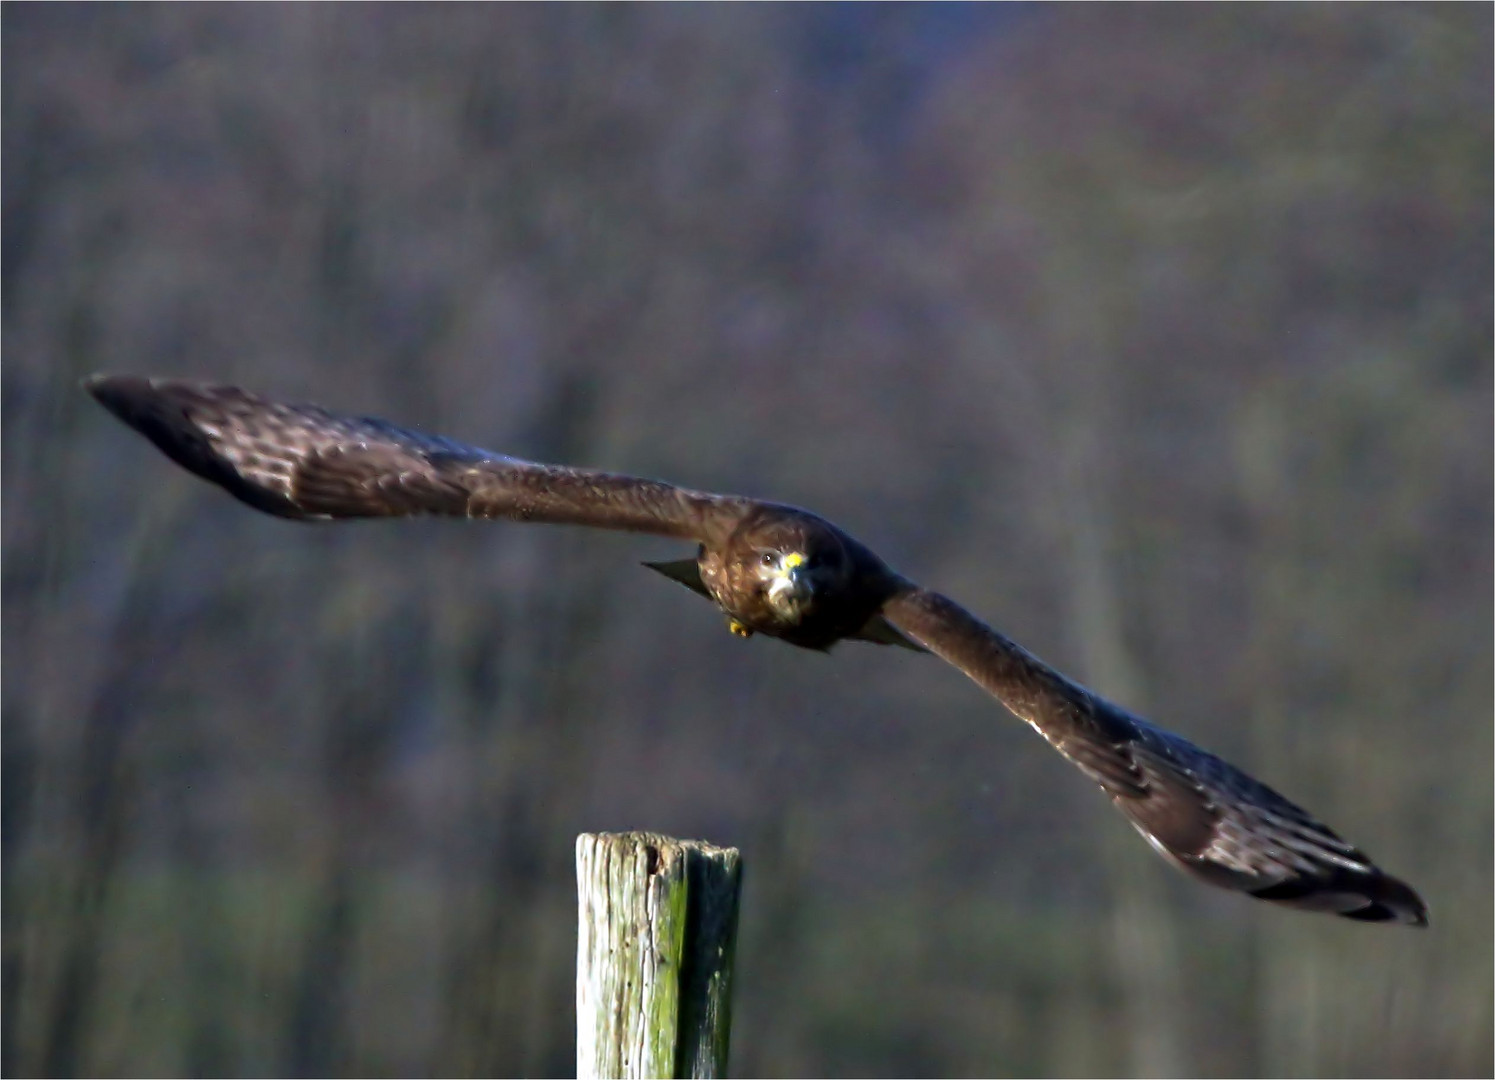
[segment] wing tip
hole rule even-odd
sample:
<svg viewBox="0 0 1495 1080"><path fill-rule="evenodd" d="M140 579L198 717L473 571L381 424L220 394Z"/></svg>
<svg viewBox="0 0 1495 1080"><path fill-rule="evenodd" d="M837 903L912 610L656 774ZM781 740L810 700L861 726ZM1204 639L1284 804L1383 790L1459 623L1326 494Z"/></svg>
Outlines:
<svg viewBox="0 0 1495 1080"><path fill-rule="evenodd" d="M128 422L128 415L137 411L140 404L150 393L152 388L150 380L139 376L125 374L95 373L80 380L81 387L111 412Z"/></svg>
<svg viewBox="0 0 1495 1080"><path fill-rule="evenodd" d="M1366 904L1357 910L1341 912L1343 916L1360 921L1377 922L1394 922L1405 925L1426 928L1429 924L1428 906L1413 888L1395 877L1378 871L1371 887L1365 890Z"/></svg>
<svg viewBox="0 0 1495 1080"><path fill-rule="evenodd" d="M80 385L97 401L122 421L148 435L165 420L171 411L167 406L166 381L128 374L95 373L81 380ZM180 428L181 423L173 423L171 427Z"/></svg>
<svg viewBox="0 0 1495 1080"><path fill-rule="evenodd" d="M283 517L300 518L308 516L284 495L244 477L216 451L188 411L189 402L214 391L227 389L169 379L123 374L96 373L81 380L80 385L115 417L148 440L167 457L190 472L221 487L245 503L264 512Z"/></svg>
<svg viewBox="0 0 1495 1080"><path fill-rule="evenodd" d="M1287 879L1262 888L1247 890L1254 898L1302 910L1322 912L1361 922L1398 924L1419 927L1429 926L1428 907L1416 891L1395 877L1373 868L1368 871L1325 879L1308 876Z"/></svg>
<svg viewBox="0 0 1495 1080"><path fill-rule="evenodd" d="M120 373L95 373L80 380L80 386L102 405L122 421L148 434L144 425L173 414L169 403L183 395L179 391L207 390L209 387L167 378L151 377Z"/></svg>

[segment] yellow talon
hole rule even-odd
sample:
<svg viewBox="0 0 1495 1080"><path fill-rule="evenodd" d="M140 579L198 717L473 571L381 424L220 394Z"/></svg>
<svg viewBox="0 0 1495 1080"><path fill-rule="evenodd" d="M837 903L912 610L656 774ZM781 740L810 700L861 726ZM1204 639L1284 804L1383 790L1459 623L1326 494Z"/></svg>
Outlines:
<svg viewBox="0 0 1495 1080"><path fill-rule="evenodd" d="M748 627L744 624L735 619L729 619L729 630L735 635L744 638L752 637L753 630Z"/></svg>

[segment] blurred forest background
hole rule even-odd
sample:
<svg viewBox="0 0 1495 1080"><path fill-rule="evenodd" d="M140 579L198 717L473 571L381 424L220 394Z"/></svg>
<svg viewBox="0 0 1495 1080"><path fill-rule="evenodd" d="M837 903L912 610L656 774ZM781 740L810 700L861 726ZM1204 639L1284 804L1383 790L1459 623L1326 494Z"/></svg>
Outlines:
<svg viewBox="0 0 1495 1080"><path fill-rule="evenodd" d="M3 18L3 1070L5 1074L569 1074L573 1067L574 835L639 826L741 847L747 865L733 1053L739 1075L1057 1074L1490 1076L1492 1069L1492 7L1488 6L5 6ZM309 528L256 514L176 469L76 388L97 369L195 376L386 417L521 456L608 468L811 506L1092 687L1241 764L1319 814L1426 895L1433 926L1421 933L1287 912L1187 882L1153 855L1088 782L956 671L926 658L850 645L827 657L726 634L720 614L636 564L683 553L665 541L560 528L424 520Z"/></svg>

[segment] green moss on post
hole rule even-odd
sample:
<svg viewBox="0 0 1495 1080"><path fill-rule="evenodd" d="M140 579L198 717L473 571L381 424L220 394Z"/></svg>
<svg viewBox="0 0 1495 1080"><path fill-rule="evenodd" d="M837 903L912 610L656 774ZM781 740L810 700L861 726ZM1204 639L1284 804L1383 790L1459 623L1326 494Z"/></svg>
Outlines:
<svg viewBox="0 0 1495 1080"><path fill-rule="evenodd" d="M740 886L740 856L737 850L638 832L618 834L581 834L576 845L579 905L577 992L577 1070L580 1078L720 1077L726 1072L730 1026L730 992Z"/></svg>

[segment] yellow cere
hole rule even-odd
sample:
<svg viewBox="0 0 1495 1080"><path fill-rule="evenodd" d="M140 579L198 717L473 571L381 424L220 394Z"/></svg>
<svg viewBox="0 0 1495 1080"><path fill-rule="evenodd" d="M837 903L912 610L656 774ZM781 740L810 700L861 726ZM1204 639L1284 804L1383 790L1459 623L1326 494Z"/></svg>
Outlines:
<svg viewBox="0 0 1495 1080"><path fill-rule="evenodd" d="M785 569L793 569L804 563L804 556L797 552L785 555L782 564Z"/></svg>

